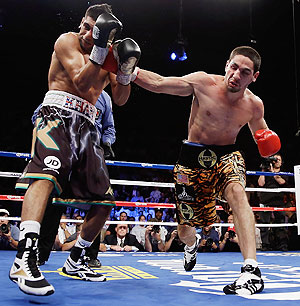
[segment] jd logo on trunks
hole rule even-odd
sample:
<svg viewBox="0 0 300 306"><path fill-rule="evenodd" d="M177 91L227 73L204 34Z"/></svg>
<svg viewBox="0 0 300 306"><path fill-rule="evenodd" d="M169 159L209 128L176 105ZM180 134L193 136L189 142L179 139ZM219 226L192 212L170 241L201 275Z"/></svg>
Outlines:
<svg viewBox="0 0 300 306"><path fill-rule="evenodd" d="M176 191L177 197L180 201L184 201L193 202L195 201L194 190L192 186L188 186L176 184L175 189L176 187Z"/></svg>
<svg viewBox="0 0 300 306"><path fill-rule="evenodd" d="M53 156L47 156L44 160L44 164L50 168L53 169L59 169L61 167L61 163L59 159L57 157Z"/></svg>
<svg viewBox="0 0 300 306"><path fill-rule="evenodd" d="M201 151L199 155L198 156L198 161L200 165L204 168L210 168L214 166L216 164L217 160L217 156L214 151L213 151L209 149L204 149L206 150Z"/></svg>

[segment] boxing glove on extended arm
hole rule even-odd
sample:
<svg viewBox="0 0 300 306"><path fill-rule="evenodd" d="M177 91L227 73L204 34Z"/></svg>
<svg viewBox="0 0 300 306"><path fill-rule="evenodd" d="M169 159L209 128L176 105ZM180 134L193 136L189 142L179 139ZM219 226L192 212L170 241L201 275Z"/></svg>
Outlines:
<svg viewBox="0 0 300 306"><path fill-rule="evenodd" d="M113 49L115 58L117 59L118 64L117 81L123 85L127 85L135 79L134 72L141 55L141 51L137 43L133 39L127 38L122 40L115 43Z"/></svg>
<svg viewBox="0 0 300 306"><path fill-rule="evenodd" d="M122 23L113 15L109 13L102 13L97 19L95 24L93 28L93 35L94 45L90 55L90 60L94 63L102 65L108 53L110 45L111 45L113 40L115 36L121 32L122 28Z"/></svg>
<svg viewBox="0 0 300 306"><path fill-rule="evenodd" d="M259 152L262 157L269 157L269 156L273 155L279 151L281 147L281 143L279 138L277 134L273 131L271 130L261 129L256 131L254 137L257 143L258 148Z"/></svg>

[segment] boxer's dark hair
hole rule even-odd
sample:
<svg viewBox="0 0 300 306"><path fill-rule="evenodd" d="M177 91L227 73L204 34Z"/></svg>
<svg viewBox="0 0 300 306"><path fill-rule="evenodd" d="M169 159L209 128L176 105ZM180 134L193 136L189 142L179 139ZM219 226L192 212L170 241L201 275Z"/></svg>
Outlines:
<svg viewBox="0 0 300 306"><path fill-rule="evenodd" d="M258 70L259 71L261 64L261 57L259 53L253 48L248 46L241 46L236 48L231 52L230 56L229 61L235 56L238 55L242 55L247 57L253 62L254 66L254 72L255 74Z"/></svg>
<svg viewBox="0 0 300 306"><path fill-rule="evenodd" d="M95 22L100 14L107 12L105 13L111 13L112 15L112 9L110 5L106 4L95 4L97 5L90 6L87 10L85 14L85 17L91 17Z"/></svg>

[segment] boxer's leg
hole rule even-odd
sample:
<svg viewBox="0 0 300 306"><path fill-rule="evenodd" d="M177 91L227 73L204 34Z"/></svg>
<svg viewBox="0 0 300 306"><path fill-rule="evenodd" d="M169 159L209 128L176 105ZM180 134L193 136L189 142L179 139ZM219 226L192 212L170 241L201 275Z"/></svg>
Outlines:
<svg viewBox="0 0 300 306"><path fill-rule="evenodd" d="M245 163L241 153L238 150L221 157L220 162L218 165L218 178L217 189L218 197L227 201L226 205L222 205L227 212L231 208L233 214L235 227L238 239L238 241L244 260L244 264L241 270L242 272L238 280L232 284L228 285L223 288L224 293L229 294L252 294L260 292L263 290L264 286L260 271L257 265L256 258L255 225L255 221L253 213L248 201L245 190Z"/></svg>
<svg viewBox="0 0 300 306"><path fill-rule="evenodd" d="M101 263L99 259L97 258L99 250L100 242L100 238L101 234L98 234L97 236L90 247L86 250L86 255L88 258L88 263L89 267L93 268L97 268L101 267Z"/></svg>
<svg viewBox="0 0 300 306"><path fill-rule="evenodd" d="M195 226L203 227L214 223L216 215L214 194L213 191L213 178L211 170L196 169L192 169L177 164L174 169L173 173L175 182L176 210L176 214L178 222L178 232L180 240L185 243L184 262L184 267L186 271L191 271L194 267L196 263L197 252L201 239L199 234L196 234Z"/></svg>
<svg viewBox="0 0 300 306"><path fill-rule="evenodd" d="M38 243L39 255L39 265L41 265L48 261L58 230L62 214L66 211L66 207L56 206L52 204L52 199L50 196L45 212L44 217L41 224L40 235Z"/></svg>
<svg viewBox="0 0 300 306"><path fill-rule="evenodd" d="M18 251L14 262L11 268L9 276L12 281L18 284L19 287L24 293L36 295L49 295L54 293L54 287L48 283L40 271L37 264L38 260L38 247L37 247L40 229L40 223L42 220L49 196L53 188L52 182L45 180L38 180L29 186L24 198L21 218L19 243L18 246Z"/></svg>
<svg viewBox="0 0 300 306"><path fill-rule="evenodd" d="M63 267L63 272L69 275L76 276L80 277L82 280L100 282L106 281L106 278L101 274L94 272L84 261L85 250L91 246L94 239L100 232L105 222L110 214L112 207L104 205L97 206L92 206L87 215L84 222L81 233L79 236L77 241L65 263Z"/></svg>
<svg viewBox="0 0 300 306"><path fill-rule="evenodd" d="M85 125L81 124L81 143L84 143L84 149L80 149L79 159L80 163L72 172L70 179L70 187L75 198L84 198L88 199L87 204L92 205L85 218L81 232L64 265L63 270L67 274L80 277L83 280L101 282L107 280L104 276L93 271L84 260L85 251L91 246L95 238L99 234L110 214L112 207L115 206L113 192L110 183L108 171L103 154L103 150L99 145L100 142L99 135L94 125L85 121ZM98 198L98 204L91 203ZM99 204L99 199L103 200L103 203Z"/></svg>
<svg viewBox="0 0 300 306"><path fill-rule="evenodd" d="M245 261L243 266L241 269L241 276L232 284L228 285L223 288L224 294L231 294L248 295L261 292L264 288L264 283L261 277L261 273L258 267L256 260L255 224L254 216L251 208L248 202L245 191L243 186L236 182L227 185L224 195L233 212L234 219L234 223L241 251Z"/></svg>
<svg viewBox="0 0 300 306"><path fill-rule="evenodd" d="M196 263L197 253L200 241L201 240L200 235L196 234L196 232L195 227L194 227L187 225L180 225L179 223L178 228L178 234L181 241L186 244L185 248L183 249L185 250L184 255L184 267L186 271L191 271L194 267Z"/></svg>
<svg viewBox="0 0 300 306"><path fill-rule="evenodd" d="M233 212L235 229L237 233L239 241L239 245L244 259L250 258L256 260L256 254L255 231L255 222L253 213L247 199L246 194L243 187L238 183L231 183L226 187L224 196Z"/></svg>

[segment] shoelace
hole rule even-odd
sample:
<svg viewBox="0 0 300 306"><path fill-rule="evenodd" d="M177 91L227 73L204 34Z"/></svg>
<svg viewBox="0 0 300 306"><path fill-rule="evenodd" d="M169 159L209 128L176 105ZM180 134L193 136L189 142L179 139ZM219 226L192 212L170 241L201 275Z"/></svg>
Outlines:
<svg viewBox="0 0 300 306"><path fill-rule="evenodd" d="M94 274L96 273L89 267L87 262L85 258L83 258L85 257L81 258L81 266L83 266L83 267L86 271L91 273Z"/></svg>
<svg viewBox="0 0 300 306"><path fill-rule="evenodd" d="M34 278L37 278L41 276L41 273L38 266L37 265L37 251L32 249L30 249L27 251L24 252L28 252L27 260L28 266L30 272Z"/></svg>

